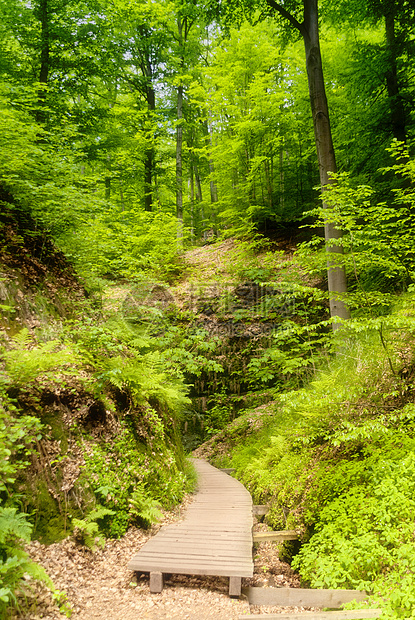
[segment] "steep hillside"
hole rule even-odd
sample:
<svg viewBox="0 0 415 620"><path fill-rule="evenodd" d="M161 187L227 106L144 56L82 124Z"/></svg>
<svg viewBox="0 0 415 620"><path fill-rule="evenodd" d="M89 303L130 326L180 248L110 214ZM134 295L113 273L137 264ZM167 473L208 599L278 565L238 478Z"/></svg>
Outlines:
<svg viewBox="0 0 415 620"><path fill-rule="evenodd" d="M15 207L3 212L1 220L1 308L0 441L1 457L0 514L5 526L0 543L4 587L0 604L4 610L14 598L13 590L24 573L40 574L21 551L22 541L30 536L49 543L74 534L80 542L96 547L102 535L120 537L131 524L149 525L161 515L160 509L176 504L182 498L188 483L178 425L179 415L187 400L180 383L165 374L158 358L145 339L137 337L120 316L102 312L98 298L88 297L70 265L45 234L38 231L33 221Z"/></svg>
<svg viewBox="0 0 415 620"><path fill-rule="evenodd" d="M281 556L290 560L304 582L312 587L364 589L372 594L369 605L384 608L384 618L412 618L414 607L414 572L415 411L414 397L415 355L413 294L402 296L391 315L365 324L356 320L338 336L337 355L321 366L309 384L300 389L282 392L274 402L245 413L197 449L195 454L223 467L234 467L239 479L247 486L256 502L270 506L266 521L273 529L296 528L301 534L301 547L287 542Z"/></svg>

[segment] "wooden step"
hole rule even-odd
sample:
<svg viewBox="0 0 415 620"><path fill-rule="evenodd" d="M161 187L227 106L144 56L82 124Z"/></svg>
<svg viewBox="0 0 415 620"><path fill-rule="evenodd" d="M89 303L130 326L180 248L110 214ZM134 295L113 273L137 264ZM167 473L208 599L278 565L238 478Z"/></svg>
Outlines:
<svg viewBox="0 0 415 620"><path fill-rule="evenodd" d="M308 589L280 587L249 587L242 590L248 599L250 605L312 607L340 608L344 604L348 603L354 600L359 601L366 599L368 595L365 591L351 590Z"/></svg>
<svg viewBox="0 0 415 620"><path fill-rule="evenodd" d="M253 534L253 543L268 542L278 542L288 540L297 540L299 537L298 533L294 530L285 530L281 531L277 531L259 532Z"/></svg>
<svg viewBox="0 0 415 620"><path fill-rule="evenodd" d="M333 611L325 612L313 612L293 613L271 614L264 615L262 614L251 614L238 616L238 620L264 620L266 617L266 620L359 620L369 618L377 618L382 615L383 611L382 609L364 609L360 610Z"/></svg>

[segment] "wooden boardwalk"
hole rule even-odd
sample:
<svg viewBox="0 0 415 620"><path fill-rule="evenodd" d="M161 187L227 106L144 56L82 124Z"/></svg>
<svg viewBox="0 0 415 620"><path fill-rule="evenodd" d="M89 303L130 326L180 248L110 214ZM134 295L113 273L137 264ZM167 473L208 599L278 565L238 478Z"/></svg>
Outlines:
<svg viewBox="0 0 415 620"><path fill-rule="evenodd" d="M253 577L252 544L252 501L249 493L240 482L205 462L197 459L192 459L198 474L198 492L187 510L183 521L162 528L159 533L148 541L132 559L127 566L130 570L150 573L150 591L161 592L163 585L163 573L174 574L229 576L229 595L238 597L241 592L241 577Z"/></svg>

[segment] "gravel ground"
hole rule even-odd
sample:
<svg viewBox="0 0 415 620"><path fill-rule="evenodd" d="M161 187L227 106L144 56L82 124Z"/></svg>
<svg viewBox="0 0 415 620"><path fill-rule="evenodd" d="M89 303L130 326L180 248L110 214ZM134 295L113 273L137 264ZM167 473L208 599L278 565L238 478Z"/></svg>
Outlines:
<svg viewBox="0 0 415 620"><path fill-rule="evenodd" d="M180 519L180 511L166 514L164 522L148 531L131 528L121 540L107 540L104 549L93 552L80 546L71 538L48 546L33 541L27 548L32 558L44 566L58 589L65 592L72 611L71 619L80 620L236 620L240 614L259 613L297 612L303 608L262 607L250 606L245 598L231 599L228 595L228 579L219 577L205 577L173 575L166 579L162 594L149 594L148 575L136 575L126 568L128 561L136 552L161 526ZM289 565L278 560L278 546L273 543L261 543L255 550L255 573L253 579L243 579L243 586L300 587L299 579ZM26 595L30 611L12 617L27 620L62 620L63 616L57 610L47 589L27 582ZM259 523L253 528L257 531L267 530L266 526Z"/></svg>

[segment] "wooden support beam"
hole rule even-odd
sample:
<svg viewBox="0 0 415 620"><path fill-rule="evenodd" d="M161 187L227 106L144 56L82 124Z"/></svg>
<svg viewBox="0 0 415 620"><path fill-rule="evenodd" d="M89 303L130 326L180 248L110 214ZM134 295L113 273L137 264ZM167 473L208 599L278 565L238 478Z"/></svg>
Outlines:
<svg viewBox="0 0 415 620"><path fill-rule="evenodd" d="M286 530L282 531L275 531L261 532L253 533L253 543L266 542L276 542L288 540L297 540L299 537L298 533L294 530Z"/></svg>
<svg viewBox="0 0 415 620"><path fill-rule="evenodd" d="M359 601L365 600L368 596L365 591L351 590L306 589L296 588L248 587L243 590L251 605L278 606L314 607L339 608L344 604L348 603L354 600Z"/></svg>
<svg viewBox="0 0 415 620"><path fill-rule="evenodd" d="M271 614L265 616L262 614L256 614L240 615L237 620L264 620L265 617L268 620L360 620L370 618L377 618L381 616L384 611L381 609L364 609L360 610L335 611L329 612L315 612L293 613Z"/></svg>
<svg viewBox="0 0 415 620"><path fill-rule="evenodd" d="M263 516L267 514L269 510L269 506L267 505L253 505L252 512L253 510L253 515L258 516Z"/></svg>
<svg viewBox="0 0 415 620"><path fill-rule="evenodd" d="M242 581L241 577L232 576L230 577L229 578L229 596L232 597L239 597L241 594L241 585Z"/></svg>
<svg viewBox="0 0 415 620"><path fill-rule="evenodd" d="M164 583L163 582L163 573L161 572L150 572L150 580L149 584L151 593L160 593L162 592Z"/></svg>

